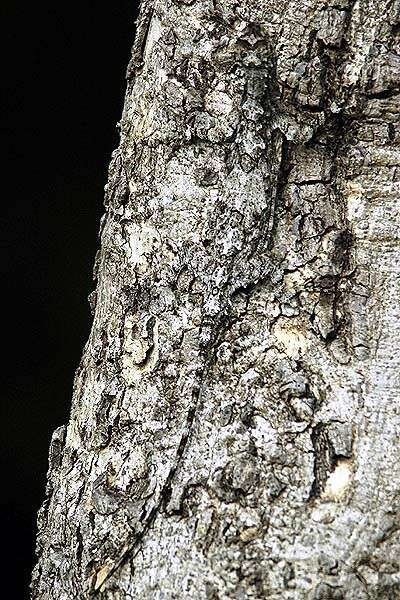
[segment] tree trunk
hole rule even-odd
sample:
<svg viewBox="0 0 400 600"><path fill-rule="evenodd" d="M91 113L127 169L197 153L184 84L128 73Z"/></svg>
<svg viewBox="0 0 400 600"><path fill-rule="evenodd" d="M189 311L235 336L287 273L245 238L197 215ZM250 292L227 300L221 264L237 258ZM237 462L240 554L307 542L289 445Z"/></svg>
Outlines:
<svg viewBox="0 0 400 600"><path fill-rule="evenodd" d="M74 600L95 597L102 600L239 599L400 599L400 492L399 317L399 102L399 1L391 0L144 0L130 64L120 143L111 160L99 254L96 259L93 327L76 377L70 423L53 433L46 500L39 514L38 561L32 585L34 599Z"/></svg>

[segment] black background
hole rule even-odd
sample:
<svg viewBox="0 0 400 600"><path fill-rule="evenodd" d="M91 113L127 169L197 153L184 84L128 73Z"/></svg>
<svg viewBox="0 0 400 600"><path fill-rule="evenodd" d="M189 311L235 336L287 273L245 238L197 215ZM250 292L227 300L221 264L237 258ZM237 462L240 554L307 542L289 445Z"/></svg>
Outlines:
<svg viewBox="0 0 400 600"><path fill-rule="evenodd" d="M2 76L1 141L3 150L1 184L2 197L0 255L3 307L1 311L1 479L0 498L1 504L2 596L14 599L27 598L33 558L36 512L44 496L48 449L51 431L68 420L73 377L92 322L86 297L93 288L92 267L97 244L97 233L110 154L119 142L116 124L121 115L125 85L124 77L133 38L138 3L126 0L106 3L86 0L59 3L50 1L25 3L1 1Z"/></svg>

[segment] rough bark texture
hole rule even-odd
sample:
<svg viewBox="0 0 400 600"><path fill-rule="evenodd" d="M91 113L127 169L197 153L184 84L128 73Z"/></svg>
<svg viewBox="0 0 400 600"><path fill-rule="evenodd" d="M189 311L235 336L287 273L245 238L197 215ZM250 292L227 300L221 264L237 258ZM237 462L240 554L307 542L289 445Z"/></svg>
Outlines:
<svg viewBox="0 0 400 600"><path fill-rule="evenodd" d="M33 599L71 600L95 597L102 600L177 599L400 599L400 523L399 284L399 11L399 0L146 0L142 5L133 52L121 128L121 142L111 161L99 255L96 260L93 327L76 377L70 425L56 429L51 446L47 498L39 514L38 563L33 576Z"/></svg>

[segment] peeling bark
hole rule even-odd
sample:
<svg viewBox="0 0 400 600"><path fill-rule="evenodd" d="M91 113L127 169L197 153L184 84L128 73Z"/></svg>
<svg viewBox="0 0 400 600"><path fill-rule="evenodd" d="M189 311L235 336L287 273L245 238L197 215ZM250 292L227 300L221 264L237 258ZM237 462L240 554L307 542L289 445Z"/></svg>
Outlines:
<svg viewBox="0 0 400 600"><path fill-rule="evenodd" d="M94 311L93 327L76 375L70 423L53 433L46 499L38 518L37 564L32 581L33 599L243 599L400 599L400 557L399 262L399 1L395 0L242 0L144 0L130 64L120 143L111 160L99 254L95 265L96 291L89 297Z"/></svg>

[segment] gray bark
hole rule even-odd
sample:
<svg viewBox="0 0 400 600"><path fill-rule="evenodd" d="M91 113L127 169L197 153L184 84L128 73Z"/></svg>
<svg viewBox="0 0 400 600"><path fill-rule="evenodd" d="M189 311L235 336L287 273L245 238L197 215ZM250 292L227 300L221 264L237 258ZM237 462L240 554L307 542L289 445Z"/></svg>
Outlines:
<svg viewBox="0 0 400 600"><path fill-rule="evenodd" d="M144 0L130 64L119 148L113 153L106 193L106 209L95 270L97 289L90 297L94 310L93 327L76 375L70 424L56 430L51 444L47 496L38 518L38 560L32 583L33 599L73 600L94 597L102 600L177 599L400 599L400 571L399 238L399 0Z"/></svg>

